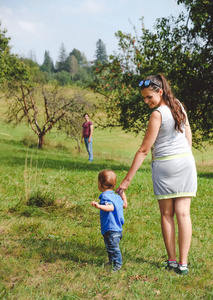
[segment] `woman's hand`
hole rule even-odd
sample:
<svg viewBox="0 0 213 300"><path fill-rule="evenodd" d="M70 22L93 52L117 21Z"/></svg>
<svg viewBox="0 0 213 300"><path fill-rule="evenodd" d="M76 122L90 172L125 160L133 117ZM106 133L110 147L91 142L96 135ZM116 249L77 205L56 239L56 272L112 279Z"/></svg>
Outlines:
<svg viewBox="0 0 213 300"><path fill-rule="evenodd" d="M116 194L117 193L121 196L123 193L128 187L130 183L130 181L129 181L125 178L120 185L116 190Z"/></svg>

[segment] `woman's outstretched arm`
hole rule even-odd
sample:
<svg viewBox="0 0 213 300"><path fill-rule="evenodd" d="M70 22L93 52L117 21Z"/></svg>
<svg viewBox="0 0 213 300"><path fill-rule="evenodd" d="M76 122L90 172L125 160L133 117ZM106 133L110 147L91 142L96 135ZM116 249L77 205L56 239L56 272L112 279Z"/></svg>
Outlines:
<svg viewBox="0 0 213 300"><path fill-rule="evenodd" d="M127 189L132 179L139 168L143 162L148 153L155 141L157 137L161 123L161 116L160 112L156 111L155 111L151 114L147 130L145 135L141 146L136 153L132 164L127 174L116 191L117 193L122 194L123 191Z"/></svg>

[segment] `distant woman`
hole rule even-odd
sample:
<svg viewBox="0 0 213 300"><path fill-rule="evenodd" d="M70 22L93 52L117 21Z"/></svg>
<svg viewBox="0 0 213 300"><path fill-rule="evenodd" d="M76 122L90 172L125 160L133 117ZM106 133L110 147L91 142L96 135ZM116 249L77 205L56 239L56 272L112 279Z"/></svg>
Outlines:
<svg viewBox="0 0 213 300"><path fill-rule="evenodd" d="M152 152L153 159L152 164L152 173L153 187L155 196L158 201L161 215L161 225L162 233L168 256L168 260L164 263L166 268L175 271L180 274L187 274L189 271L187 263L188 254L191 242L192 228L190 214L190 209L191 197L196 196L197 186L197 173L194 158L191 151L192 141L191 131L186 112L182 104L174 96L168 83L163 75L160 74L156 76L150 76L140 82L141 93L145 102L150 108L154 110L151 115L146 133L141 146L137 152L129 171L117 190L120 194L127 189L136 172L143 162L154 143L154 148ZM179 264L176 260L175 239L175 232L174 213L176 215L178 226L179 258Z"/></svg>

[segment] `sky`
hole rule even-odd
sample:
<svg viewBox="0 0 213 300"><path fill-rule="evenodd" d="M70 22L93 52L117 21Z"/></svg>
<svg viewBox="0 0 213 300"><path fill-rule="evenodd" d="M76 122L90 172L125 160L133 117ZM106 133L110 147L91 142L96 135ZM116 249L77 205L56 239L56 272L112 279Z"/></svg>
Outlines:
<svg viewBox="0 0 213 300"><path fill-rule="evenodd" d="M34 59L37 63L42 64L44 60L44 52L49 50L50 56L55 64L58 59L60 48L63 42L67 55L75 48L85 55L88 61L95 59L96 43L100 38L106 46L106 51L108 55L113 54L114 50L118 54L118 40L114 34L120 30L125 33L134 33L133 25L140 34L141 24L140 18L144 16L144 24L147 29L154 31L154 25L157 18L167 17L171 15L177 17L180 12L187 13L183 5L177 5L177 0L76 0L0 0L0 15L1 29L6 28L7 32L6 36L11 38L10 46L12 46L11 52L20 56Z"/></svg>

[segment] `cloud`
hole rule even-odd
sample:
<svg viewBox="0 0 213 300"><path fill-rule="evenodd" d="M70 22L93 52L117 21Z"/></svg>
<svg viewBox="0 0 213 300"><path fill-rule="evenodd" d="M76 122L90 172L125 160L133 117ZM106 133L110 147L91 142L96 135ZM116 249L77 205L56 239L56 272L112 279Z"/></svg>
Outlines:
<svg viewBox="0 0 213 300"><path fill-rule="evenodd" d="M8 24L10 24L10 18L11 20L14 16L15 15L13 10L11 8L3 6L0 6L0 21L2 25L2 28L7 27L8 27Z"/></svg>
<svg viewBox="0 0 213 300"><path fill-rule="evenodd" d="M102 1L92 0L88 0L86 1L81 5L81 9L85 12L89 13L90 14L95 14L99 13L104 10L105 6L105 3Z"/></svg>
<svg viewBox="0 0 213 300"><path fill-rule="evenodd" d="M36 28L35 24L34 24L30 22L22 21L18 21L18 23L21 29L22 29L30 33L31 33L35 34L36 32Z"/></svg>
<svg viewBox="0 0 213 300"><path fill-rule="evenodd" d="M33 22L21 19L16 21L18 26L16 26L17 30L16 31L16 36L21 36L26 39L26 42L36 38L40 42L48 37L51 33L51 31L41 22L37 21Z"/></svg>
<svg viewBox="0 0 213 300"><path fill-rule="evenodd" d="M64 7L61 11L65 14L73 14L71 15L78 14L93 15L98 14L104 11L106 8L105 2L101 0L85 0L77 7Z"/></svg>
<svg viewBox="0 0 213 300"><path fill-rule="evenodd" d="M3 18L10 17L14 15L14 13L12 9L8 7L2 6L0 6L0 8L1 14Z"/></svg>

